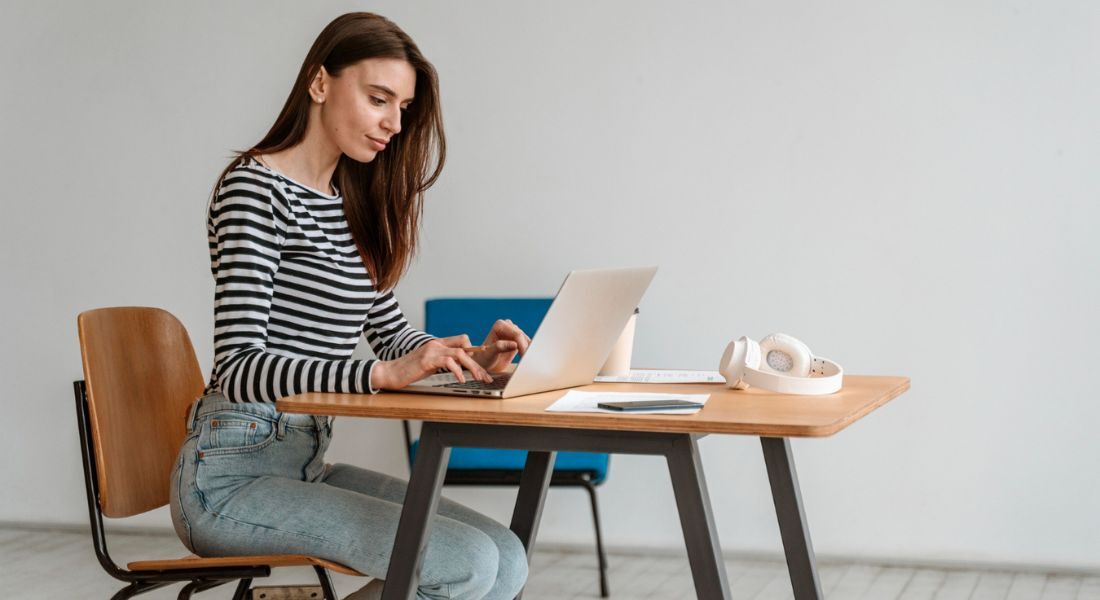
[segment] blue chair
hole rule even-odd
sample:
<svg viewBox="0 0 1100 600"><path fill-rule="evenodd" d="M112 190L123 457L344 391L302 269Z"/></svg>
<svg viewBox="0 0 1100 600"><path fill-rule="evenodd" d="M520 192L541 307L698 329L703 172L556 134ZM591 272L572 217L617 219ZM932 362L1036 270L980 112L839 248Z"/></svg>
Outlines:
<svg viewBox="0 0 1100 600"><path fill-rule="evenodd" d="M496 319L510 319L530 336L534 336L551 303L553 298L445 298L426 301L425 332L437 337L445 337L467 333L474 345L484 340ZM456 447L452 449L444 482L445 485L518 485L526 460L526 451ZM610 455L603 453L575 452L558 452L550 486L579 486L588 491L593 516L599 569L601 597L608 597L607 562L603 546L595 488L606 480ZM415 458L418 442L412 439L408 421L403 421L405 437L409 453L410 468Z"/></svg>

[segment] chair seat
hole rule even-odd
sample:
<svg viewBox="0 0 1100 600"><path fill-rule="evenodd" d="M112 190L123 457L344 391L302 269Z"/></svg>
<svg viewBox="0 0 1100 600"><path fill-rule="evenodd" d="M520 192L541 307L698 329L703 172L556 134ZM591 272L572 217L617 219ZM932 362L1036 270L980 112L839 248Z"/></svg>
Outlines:
<svg viewBox="0 0 1100 600"><path fill-rule="evenodd" d="M178 559L170 559L132 562L128 564L128 568L134 571L165 571L187 569L215 567L231 567L268 566L276 567L289 566L319 566L334 572L355 576L366 576L357 571L341 564L312 556L289 554L285 555L261 555L218 557L211 557L207 558L191 555Z"/></svg>
<svg viewBox="0 0 1100 600"><path fill-rule="evenodd" d="M521 470L525 467L527 451L521 450L454 447L451 452L447 470ZM558 452L555 462L554 471L582 471L594 473L593 483L598 484L605 478L608 470L609 455L605 453L577 452ZM419 439L410 446L410 453L414 461L418 449Z"/></svg>

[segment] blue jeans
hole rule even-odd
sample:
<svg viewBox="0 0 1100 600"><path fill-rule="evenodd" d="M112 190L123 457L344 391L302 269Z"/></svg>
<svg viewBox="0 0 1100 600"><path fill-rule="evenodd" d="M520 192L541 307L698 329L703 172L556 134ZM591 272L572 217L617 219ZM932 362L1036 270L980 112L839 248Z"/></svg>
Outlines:
<svg viewBox="0 0 1100 600"><path fill-rule="evenodd" d="M322 461L331 437L331 422L325 417L277 413L273 404L231 404L219 392L201 397L193 408L186 439L180 451L171 483L170 505L173 522L180 539L194 553L205 557L253 554L307 554L335 561L377 578L385 578L407 483L400 479L348 465L327 465ZM521 542L507 527L460 504L441 498L432 524L423 562L417 599L512 599L521 589L527 577L527 557Z"/></svg>

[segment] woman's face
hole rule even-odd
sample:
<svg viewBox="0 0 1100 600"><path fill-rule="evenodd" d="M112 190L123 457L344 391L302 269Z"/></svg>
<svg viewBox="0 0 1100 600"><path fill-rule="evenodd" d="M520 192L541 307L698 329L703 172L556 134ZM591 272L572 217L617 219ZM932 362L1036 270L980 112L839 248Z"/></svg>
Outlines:
<svg viewBox="0 0 1100 600"><path fill-rule="evenodd" d="M401 59L375 58L366 59L345 68L336 76L330 76L323 68L309 89L314 102L311 117L316 117L328 140L344 154L359 162L370 162L386 147L391 137L401 131L403 111L413 99L417 74L409 63Z"/></svg>

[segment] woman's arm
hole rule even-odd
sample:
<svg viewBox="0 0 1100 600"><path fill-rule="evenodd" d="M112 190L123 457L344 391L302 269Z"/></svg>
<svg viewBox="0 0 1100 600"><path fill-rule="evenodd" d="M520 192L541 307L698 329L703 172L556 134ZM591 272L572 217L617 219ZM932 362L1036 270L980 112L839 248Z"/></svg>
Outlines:
<svg viewBox="0 0 1100 600"><path fill-rule="evenodd" d="M278 398L309 391L367 393L373 360L332 360L293 358L267 352L267 333L273 293L273 278L279 267L281 248L287 229L288 203L266 179L241 167L228 173L210 209L208 220L212 271L215 279L214 377L221 392L234 402L275 402Z"/></svg>
<svg viewBox="0 0 1100 600"><path fill-rule="evenodd" d="M378 297L368 315L363 332L379 360L374 365L371 393L377 392L377 388L399 389L433 372L453 372L459 381L465 381L463 369L468 370L475 378L489 383L493 378L464 350L470 346L469 336L461 335L444 338L436 338L409 325L391 291Z"/></svg>
<svg viewBox="0 0 1100 600"><path fill-rule="evenodd" d="M369 312L364 328L366 338L377 357L382 360L392 360L405 355L435 338L425 332L415 329L408 323L391 291L388 291L376 298L374 305Z"/></svg>

